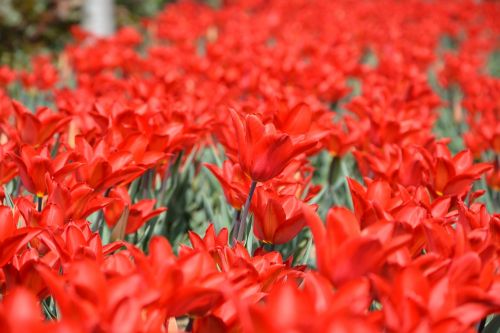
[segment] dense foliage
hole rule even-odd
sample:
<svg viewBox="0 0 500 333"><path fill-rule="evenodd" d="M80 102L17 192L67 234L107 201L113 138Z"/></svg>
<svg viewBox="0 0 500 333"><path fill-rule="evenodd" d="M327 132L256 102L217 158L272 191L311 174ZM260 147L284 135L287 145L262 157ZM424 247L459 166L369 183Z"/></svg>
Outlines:
<svg viewBox="0 0 500 333"><path fill-rule="evenodd" d="M84 13L83 5L85 0L0 0L0 64L9 64L18 67L23 66L29 54L49 50L58 50L63 48L65 43L71 39L70 27L82 21ZM114 0L115 18L119 25L129 24L136 25L142 17L151 15L166 3L172 2L172 0Z"/></svg>

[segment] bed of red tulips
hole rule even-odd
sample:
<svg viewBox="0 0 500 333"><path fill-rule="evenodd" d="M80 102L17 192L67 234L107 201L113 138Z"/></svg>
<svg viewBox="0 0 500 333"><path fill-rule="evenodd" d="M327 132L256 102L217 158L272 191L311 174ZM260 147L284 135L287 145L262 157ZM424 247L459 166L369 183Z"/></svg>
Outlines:
<svg viewBox="0 0 500 333"><path fill-rule="evenodd" d="M74 40L62 53L34 57L26 69L0 68L0 332L494 332L500 310L500 84L491 63L498 56L500 4L494 1L396 1L228 0L218 9L195 2L178 2L143 23L139 29L123 28L110 38L96 38L75 27Z"/></svg>

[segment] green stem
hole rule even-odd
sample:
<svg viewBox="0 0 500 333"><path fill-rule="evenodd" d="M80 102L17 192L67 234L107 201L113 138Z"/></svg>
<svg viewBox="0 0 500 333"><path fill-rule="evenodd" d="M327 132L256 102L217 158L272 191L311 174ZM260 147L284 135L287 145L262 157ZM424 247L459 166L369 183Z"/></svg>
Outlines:
<svg viewBox="0 0 500 333"><path fill-rule="evenodd" d="M248 214L250 205L257 183L256 181L252 181L248 197L247 197L239 222L238 231L236 240L239 241L243 242L245 237L246 225L247 216Z"/></svg>
<svg viewBox="0 0 500 333"><path fill-rule="evenodd" d="M353 210L353 204L352 197L347 179L347 177L349 174L346 167L345 163L345 159L341 160L340 167L341 167L342 175L342 179L344 186L346 194L346 201L347 207L351 210Z"/></svg>
<svg viewBox="0 0 500 333"><path fill-rule="evenodd" d="M486 319L488 318L484 317L480 322L478 325L477 331L478 333L482 333L486 325Z"/></svg>
<svg viewBox="0 0 500 333"><path fill-rule="evenodd" d="M338 161L336 160L339 159L335 156L332 156L331 162L329 166L327 179L328 185L332 190L333 188L333 186L335 182L334 175L336 166Z"/></svg>
<svg viewBox="0 0 500 333"><path fill-rule="evenodd" d="M36 196L37 202L37 208L38 212L42 212L43 198L44 197Z"/></svg>
<svg viewBox="0 0 500 333"><path fill-rule="evenodd" d="M233 219L232 220L232 229L231 234L233 235L232 238L236 238L238 234L239 228L239 223L241 215L241 210L235 210Z"/></svg>
<svg viewBox="0 0 500 333"><path fill-rule="evenodd" d="M98 214L98 215L95 225L94 223L94 228L92 228L90 229L94 232L100 232L98 233L102 235L102 231L101 229L104 224L104 214L103 209L101 209ZM112 188L110 186L109 188L105 190L104 197L108 197L110 192Z"/></svg>

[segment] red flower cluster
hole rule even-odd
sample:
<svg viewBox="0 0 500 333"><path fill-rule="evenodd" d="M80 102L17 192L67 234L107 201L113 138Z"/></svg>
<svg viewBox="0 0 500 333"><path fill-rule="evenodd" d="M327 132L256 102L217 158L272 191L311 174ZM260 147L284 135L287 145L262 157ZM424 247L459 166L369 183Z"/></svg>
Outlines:
<svg viewBox="0 0 500 333"><path fill-rule="evenodd" d="M115 36L99 40L75 27L75 41L59 55L34 57L30 71L0 67L0 332L473 332L484 328L487 316L500 312L500 215L495 213L500 185L500 81L486 71L488 59L498 48L500 5L493 1L379 1L227 0L217 9L191 1L179 1L144 23L142 32L123 27ZM447 126L462 134L467 150L454 150L455 139L440 138L434 128L448 115ZM31 105L15 100L20 89L40 98ZM202 221L203 239L194 218L206 210L211 221ZM231 224L219 221L233 213ZM176 243L189 239L190 245Z"/></svg>

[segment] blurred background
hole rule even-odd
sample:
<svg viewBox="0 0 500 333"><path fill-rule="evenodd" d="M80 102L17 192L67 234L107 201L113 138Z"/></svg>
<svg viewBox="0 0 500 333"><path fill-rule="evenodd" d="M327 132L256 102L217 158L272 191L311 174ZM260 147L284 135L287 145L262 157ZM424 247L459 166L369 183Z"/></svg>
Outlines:
<svg viewBox="0 0 500 333"><path fill-rule="evenodd" d="M51 50L52 52L62 48L70 36L70 27L76 24L82 24L88 29L100 35L105 35L117 26L128 25L140 25L140 18L150 16L162 8L166 4L173 0L0 0L0 64L12 64L13 60L26 55Z"/></svg>

